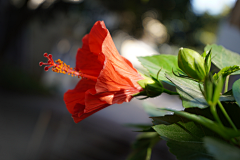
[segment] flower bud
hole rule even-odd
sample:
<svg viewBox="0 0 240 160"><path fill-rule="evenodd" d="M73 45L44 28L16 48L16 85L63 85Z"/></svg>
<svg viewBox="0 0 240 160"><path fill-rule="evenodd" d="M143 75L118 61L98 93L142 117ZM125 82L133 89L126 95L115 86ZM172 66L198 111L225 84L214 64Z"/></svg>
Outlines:
<svg viewBox="0 0 240 160"><path fill-rule="evenodd" d="M218 76L220 77L216 80L213 78L212 74L209 74L205 77L204 82L204 91L202 91L205 98L207 102L211 107L211 105L215 106L217 103L221 94L221 93L223 86L223 80L222 76Z"/></svg>
<svg viewBox="0 0 240 160"><path fill-rule="evenodd" d="M162 83L155 79L154 78L144 77L145 79L138 81L138 83L143 89L144 90L139 93L134 95L135 96L146 96L146 98L151 97L155 97L161 95L163 92L164 88L162 84Z"/></svg>
<svg viewBox="0 0 240 160"><path fill-rule="evenodd" d="M181 48L179 49L178 58L178 64L179 68L183 71L190 77L198 80L202 82L206 75L205 63L204 59L200 54L193 50L185 48Z"/></svg>
<svg viewBox="0 0 240 160"><path fill-rule="evenodd" d="M205 65L204 63L205 67L206 75L209 73L211 66L211 55L212 53L210 49L208 52L204 51L204 53L202 55L203 59L204 57Z"/></svg>

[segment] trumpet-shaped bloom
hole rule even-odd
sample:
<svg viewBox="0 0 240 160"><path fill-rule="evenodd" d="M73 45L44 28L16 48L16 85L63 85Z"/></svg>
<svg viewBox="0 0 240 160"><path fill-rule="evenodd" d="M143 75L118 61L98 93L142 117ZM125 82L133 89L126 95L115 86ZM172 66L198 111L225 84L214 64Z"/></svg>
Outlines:
<svg viewBox="0 0 240 160"><path fill-rule="evenodd" d="M64 99L67 109L71 113L74 120L77 123L96 112L112 104L120 104L124 102L128 102L132 99L132 95L138 93L142 90L141 86L136 82L143 79L143 78L132 65L130 62L119 54L114 44L110 34L103 21L98 21L93 26L89 34L85 35L82 41L83 43L82 48L78 49L76 60L76 66L74 69L64 63L60 60L53 61L52 55L46 53L43 55L49 59L47 63L40 62L39 66L45 65L45 71L49 70L51 67L54 72L62 73L82 77L74 89L67 91L64 95Z"/></svg>
<svg viewBox="0 0 240 160"><path fill-rule="evenodd" d="M110 105L115 103L120 104L124 102L128 102L132 99L132 95L137 93L141 91L142 89L137 82L143 78L132 65L129 61L120 55L119 54L114 44L110 34L105 25L103 21L97 21L92 28L89 34L85 35L82 41L83 43L82 48L78 49L76 60L76 66L75 71L82 77L74 89L67 91L64 95L64 100L68 110L72 115L73 118L76 123L80 121L98 111ZM68 73L75 74L70 72Z"/></svg>

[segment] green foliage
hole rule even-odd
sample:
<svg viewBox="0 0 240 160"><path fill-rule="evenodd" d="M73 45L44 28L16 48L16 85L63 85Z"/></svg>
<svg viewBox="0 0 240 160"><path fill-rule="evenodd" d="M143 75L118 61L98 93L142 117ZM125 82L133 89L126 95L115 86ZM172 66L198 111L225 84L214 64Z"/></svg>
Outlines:
<svg viewBox="0 0 240 160"><path fill-rule="evenodd" d="M240 159L240 125L239 121L240 109L240 80L237 80L233 85L231 90L223 94L222 91L224 81L228 82L227 76L240 74L240 55L230 51L221 46L213 45L207 45L202 56L193 50L185 49L180 49L178 57L169 55L161 55L149 57L140 57L139 59L144 67L148 70L151 77L156 81L162 81L174 86L182 101L184 111L180 111L166 108L162 109L146 104L144 108L153 120L153 129L162 139L166 140L170 151L180 160L184 160L188 159L195 160L211 160ZM221 70L213 76L209 73L211 66L211 62ZM150 131L154 134L153 130L148 129L144 131ZM143 156L148 152L145 150ZM184 75L183 71L188 75Z"/></svg>
<svg viewBox="0 0 240 160"><path fill-rule="evenodd" d="M240 106L240 79L238 79L238 80L234 82L232 89L233 95L238 105Z"/></svg>
<svg viewBox="0 0 240 160"><path fill-rule="evenodd" d="M195 160L204 159L208 160L213 159L211 155L207 153L203 143L202 138L207 135L214 135L214 133L203 126L201 126L198 124L181 117L174 115L166 115L168 116L160 117L154 117L153 119L154 124L159 124L154 126L153 127L160 136L163 139L167 141L167 144L171 152L180 160L184 160L188 159Z"/></svg>
<svg viewBox="0 0 240 160"><path fill-rule="evenodd" d="M150 75L156 79L160 80L169 84L172 85L172 83L165 77L165 73L171 73L173 69L175 71L180 71L180 69L178 67L177 60L177 56L169 55L154 55L156 56L138 57L138 59L144 67L148 70Z"/></svg>
<svg viewBox="0 0 240 160"><path fill-rule="evenodd" d="M186 122L192 121L184 117L182 117L172 113L172 112L167 111L164 109L160 109L161 113L162 111L162 110L168 113L166 114L161 116L155 117L151 117L153 120L153 124L156 125L163 124L168 125L179 122L179 121L187 123ZM198 108L186 108L184 111L188 113L194 114L197 115L202 115L207 118L212 120L213 118L213 117L210 112L209 108L202 109Z"/></svg>
<svg viewBox="0 0 240 160"><path fill-rule="evenodd" d="M184 111L174 111L175 115L167 115L159 117L152 117L155 126L153 127L163 139L167 141L167 144L171 152L176 155L179 160L190 159L213 159L210 151L207 155L202 138L209 136L214 137L219 139L220 137L214 132L221 130L223 135L226 134L224 138L230 139L234 137L238 137L240 132L236 132L231 129L224 127L222 127L211 120L213 118L208 108L206 109L189 108ZM229 103L224 105L228 108L228 114L229 112L231 117L235 113L239 113L239 107L236 108L234 107L229 108ZM220 153L224 151L219 150ZM219 116L222 118L222 115ZM169 109L166 110L170 111Z"/></svg>
<svg viewBox="0 0 240 160"><path fill-rule="evenodd" d="M239 160L240 158L240 149L229 144L219 139L214 138L210 137L204 137L204 142L206 147L208 151L208 152L212 154L216 160Z"/></svg>
<svg viewBox="0 0 240 160"><path fill-rule="evenodd" d="M136 128L138 130L134 132L154 132L154 130L153 130L151 125L145 124L125 124L126 127Z"/></svg>
<svg viewBox="0 0 240 160"><path fill-rule="evenodd" d="M193 107L204 108L208 107L208 104L202 94L200 87L203 84L200 84L197 82L187 78L183 78L175 76L170 74L166 74L166 77L175 85L180 96L182 100L182 104L184 108L191 108ZM220 97L220 101L234 101L234 97L231 95L221 95Z"/></svg>
<svg viewBox="0 0 240 160"><path fill-rule="evenodd" d="M143 105L143 107L146 112L150 117L154 117L163 116L167 114L169 114L169 112L167 111L162 110L159 108L158 108L152 104L148 102L144 102Z"/></svg>
<svg viewBox="0 0 240 160"><path fill-rule="evenodd" d="M139 135L138 136L136 140L133 144L132 146L133 150L132 152L127 159L128 160L150 160L152 151L152 149L155 145L156 143L160 141L159 135L155 132L147 132Z"/></svg>
<svg viewBox="0 0 240 160"><path fill-rule="evenodd" d="M181 116L198 123L217 133L224 138L229 139L233 138L238 137L240 136L240 130L238 130L236 131L230 128L225 127L219 124L218 123L211 120L200 115L193 114L182 111L178 111L169 109L163 109L165 110L174 112L174 114Z"/></svg>
<svg viewBox="0 0 240 160"><path fill-rule="evenodd" d="M190 79L178 77L170 74L166 74L166 77L175 85L180 96L182 100L182 104L184 108L189 108L193 107L204 108L208 107L208 104L207 104L205 99L201 92L200 88L199 87L199 83Z"/></svg>
<svg viewBox="0 0 240 160"><path fill-rule="evenodd" d="M196 141L190 142L188 141L182 142L171 140L167 140L167 145L169 148L170 152L176 155L177 159L180 160L212 160L214 159L212 155L206 152L206 150L203 145L203 142L201 141Z"/></svg>
<svg viewBox="0 0 240 160"><path fill-rule="evenodd" d="M224 82L226 78L228 75L234 74L232 73L236 72L240 70L240 66L235 65L233 66L225 67L219 71L219 72L214 74L213 78L216 80L221 76L222 76Z"/></svg>
<svg viewBox="0 0 240 160"><path fill-rule="evenodd" d="M210 49L207 54L205 50L204 53L202 55L204 59L205 63L204 63L206 74L209 73L211 66L211 59L212 53Z"/></svg>
<svg viewBox="0 0 240 160"><path fill-rule="evenodd" d="M205 63L204 59L200 54L193 50L185 48L181 48L179 49L178 58L178 64L179 68L185 72L188 76L194 79L201 81L205 78L206 73L205 68Z"/></svg>
<svg viewBox="0 0 240 160"><path fill-rule="evenodd" d="M237 53L231 51L227 49L222 46L217 45L215 44L211 45L207 45L204 49L206 52L210 50L212 51L212 63L218 67L219 69L223 69L223 68L236 65L239 66L240 59L240 55ZM232 75L235 75L240 74L240 71L236 71L238 72L233 72Z"/></svg>
<svg viewBox="0 0 240 160"><path fill-rule="evenodd" d="M219 76L217 80L214 79L212 75L213 74L209 74L205 77L204 84L204 91L202 91L205 98L207 102L210 106L215 106L217 103L221 94L223 86L223 79L221 75Z"/></svg>
<svg viewBox="0 0 240 160"><path fill-rule="evenodd" d="M145 79L138 81L138 83L144 90L134 95L135 96L146 96L145 98L151 97L155 97L161 95L163 93L164 89L164 88L161 82L154 78L155 77L149 78L150 77L145 77Z"/></svg>

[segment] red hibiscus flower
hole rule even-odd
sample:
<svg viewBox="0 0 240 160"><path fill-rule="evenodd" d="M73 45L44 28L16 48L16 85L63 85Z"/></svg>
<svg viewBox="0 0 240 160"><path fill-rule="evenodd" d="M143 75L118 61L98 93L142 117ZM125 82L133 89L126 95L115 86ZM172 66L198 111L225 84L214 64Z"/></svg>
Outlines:
<svg viewBox="0 0 240 160"><path fill-rule="evenodd" d="M132 65L129 61L120 55L119 54L114 44L110 34L105 25L103 21L97 21L92 28L89 34L85 35L82 41L83 43L82 48L78 49L76 60L76 66L75 70L64 64L58 59L57 64L52 60L51 55L43 55L49 59L47 64L40 62L40 65L51 65L45 67L45 71L49 69L49 67L53 66L53 71L66 73L74 75L74 74L82 77L81 79L73 90L68 90L64 95L64 100L68 110L71 113L74 120L77 123L96 112L110 105L115 103L120 104L124 102L128 102L132 99L132 95L140 92L142 89L137 82L138 81L143 79L143 78Z"/></svg>

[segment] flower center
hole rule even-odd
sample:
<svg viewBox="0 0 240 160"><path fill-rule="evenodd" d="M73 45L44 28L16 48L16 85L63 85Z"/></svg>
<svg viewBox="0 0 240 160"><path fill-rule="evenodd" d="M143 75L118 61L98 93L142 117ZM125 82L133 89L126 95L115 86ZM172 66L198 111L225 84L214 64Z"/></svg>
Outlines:
<svg viewBox="0 0 240 160"><path fill-rule="evenodd" d="M80 71L81 70L76 70L76 68L72 68L68 65L59 59L54 62L53 58L52 60L52 55L50 54L44 53L43 56L47 58L48 58L48 62L47 63L41 62L39 62L39 64L40 66L45 65L44 70L47 71L52 67L52 71L54 72L66 74L73 76L78 76L78 78L81 77L92 79L92 80L97 81L97 77L85 74Z"/></svg>

